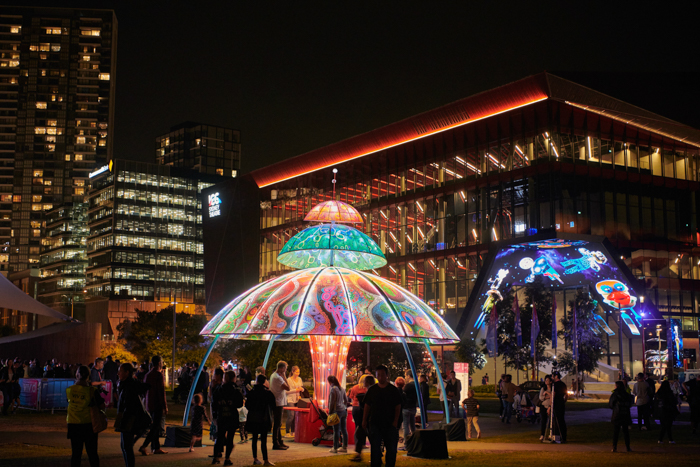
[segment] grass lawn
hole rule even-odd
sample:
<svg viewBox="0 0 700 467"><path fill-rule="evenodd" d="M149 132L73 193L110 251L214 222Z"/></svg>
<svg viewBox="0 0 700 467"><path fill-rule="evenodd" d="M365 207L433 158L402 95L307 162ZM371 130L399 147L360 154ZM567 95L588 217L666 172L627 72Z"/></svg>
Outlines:
<svg viewBox="0 0 700 467"><path fill-rule="evenodd" d="M0 448L2 453L2 459L4 460L8 459L58 457L64 457L72 455L70 449L47 446L13 443L7 444L0 444Z"/></svg>
<svg viewBox="0 0 700 467"><path fill-rule="evenodd" d="M612 444L612 423L599 422L582 425L573 425L568 427L568 442L572 444ZM485 443L526 443L539 444L539 431L536 432L522 432L513 434L497 436L486 436L479 441ZM630 432L631 443L634 450L634 445L656 444L659 436L659 428L652 431L640 431L635 427ZM690 426L674 426L674 439L678 445L691 445L700 446L700 435L691 435ZM620 435L622 444L622 432Z"/></svg>
<svg viewBox="0 0 700 467"><path fill-rule="evenodd" d="M468 465L472 467L520 467L532 465L565 465L569 467L591 467L602 462L607 467L627 467L632 463L647 463L649 459L649 453L601 453L597 452L587 453L578 452L574 453L511 451L485 452L453 452L450 459L442 460L429 460L410 458L401 453L397 459L397 466L421 465L433 467L450 467L462 465ZM345 456L329 457L290 462L279 462L275 465L287 467L297 467L346 466L350 464ZM689 454L671 454L664 457L664 465L690 465L697 462L697 456ZM369 452L363 455L363 465L369 461Z"/></svg>

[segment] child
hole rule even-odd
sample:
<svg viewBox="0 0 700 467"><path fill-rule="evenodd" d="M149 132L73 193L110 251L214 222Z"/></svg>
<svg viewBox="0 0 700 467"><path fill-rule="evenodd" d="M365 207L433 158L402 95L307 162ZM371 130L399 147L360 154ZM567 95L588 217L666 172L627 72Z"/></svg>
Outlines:
<svg viewBox="0 0 700 467"><path fill-rule="evenodd" d="M248 438L247 433L245 430L245 425L247 417L248 410L245 406L245 398L244 401L244 405L238 409L239 415L239 429L241 441L237 444L243 444L247 442Z"/></svg>
<svg viewBox="0 0 700 467"><path fill-rule="evenodd" d="M194 446L197 441L201 441L203 428L203 419L205 419L211 424L202 405L203 398L200 394L196 394L193 399L194 404L192 421L191 426L191 442L189 452L194 452Z"/></svg>
<svg viewBox="0 0 700 467"><path fill-rule="evenodd" d="M477 434L477 439L481 437L480 434L480 428L478 424L479 410L480 405L478 400L474 398L474 391L470 389L467 393L467 398L462 401L463 408L465 412L467 419L467 423L468 439L471 439L472 425L475 429Z"/></svg>

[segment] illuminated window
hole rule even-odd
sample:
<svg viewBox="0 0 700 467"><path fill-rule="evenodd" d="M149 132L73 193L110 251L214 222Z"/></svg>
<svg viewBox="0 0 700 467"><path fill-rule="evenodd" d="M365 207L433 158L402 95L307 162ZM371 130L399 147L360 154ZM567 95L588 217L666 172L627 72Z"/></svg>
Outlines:
<svg viewBox="0 0 700 467"><path fill-rule="evenodd" d="M41 233L40 229L33 229L33 235L34 237L38 237L42 234Z"/></svg>
<svg viewBox="0 0 700 467"><path fill-rule="evenodd" d="M42 127L35 127L35 134L46 134L46 128Z"/></svg>
<svg viewBox="0 0 700 467"><path fill-rule="evenodd" d="M11 26L10 31L11 33L16 34L20 33L21 31L21 26Z"/></svg>
<svg viewBox="0 0 700 467"><path fill-rule="evenodd" d="M90 56L88 55L84 55L82 58L83 61L88 61L89 63L90 59Z"/></svg>
<svg viewBox="0 0 700 467"><path fill-rule="evenodd" d="M47 103L45 102L36 102L36 108L39 109L46 109L47 107Z"/></svg>
<svg viewBox="0 0 700 467"><path fill-rule="evenodd" d="M42 60L47 60L48 56L47 54L40 54L39 58Z"/></svg>
<svg viewBox="0 0 700 467"><path fill-rule="evenodd" d="M32 51L38 51L38 46L34 44L31 44L29 50Z"/></svg>
<svg viewBox="0 0 700 467"><path fill-rule="evenodd" d="M88 29L86 30L81 30L81 35L88 36L100 36L100 30L98 29Z"/></svg>
<svg viewBox="0 0 700 467"><path fill-rule="evenodd" d="M75 191L75 195L84 195L84 193L85 189L81 187L79 188L75 188L74 191Z"/></svg>
<svg viewBox="0 0 700 467"><path fill-rule="evenodd" d="M44 211L53 209L53 205L51 204L44 204L43 207Z"/></svg>
<svg viewBox="0 0 700 467"><path fill-rule="evenodd" d="M85 180L74 180L74 185L77 186L85 186Z"/></svg>
<svg viewBox="0 0 700 467"><path fill-rule="evenodd" d="M56 141L56 137L54 136L46 136L46 141L51 143L55 143Z"/></svg>
<svg viewBox="0 0 700 467"><path fill-rule="evenodd" d="M45 180L44 183L44 185L48 186L52 185L52 180Z"/></svg>
<svg viewBox="0 0 700 467"><path fill-rule="evenodd" d="M41 76L44 77L46 76L46 70L41 70Z"/></svg>
<svg viewBox="0 0 700 467"><path fill-rule="evenodd" d="M13 202L21 202L21 195L13 195Z"/></svg>
<svg viewBox="0 0 700 467"><path fill-rule="evenodd" d="M75 156L75 160L78 161L82 161L83 159L83 155L81 154L76 154Z"/></svg>
<svg viewBox="0 0 700 467"><path fill-rule="evenodd" d="M43 170L34 170L33 175L35 177L43 177Z"/></svg>
<svg viewBox="0 0 700 467"><path fill-rule="evenodd" d="M32 197L32 201L36 203L41 202L42 200L42 196L40 195L33 195Z"/></svg>
<svg viewBox="0 0 700 467"><path fill-rule="evenodd" d="M41 43L39 47L39 50L43 52L51 50L50 49L50 44L48 43Z"/></svg>
<svg viewBox="0 0 700 467"><path fill-rule="evenodd" d="M222 175L223 177L223 169L219 168L218 169L217 167L216 172L218 175Z"/></svg>
<svg viewBox="0 0 700 467"><path fill-rule="evenodd" d="M59 35L61 34L61 29L59 28L46 28L46 34L52 35L50 34Z"/></svg>
<svg viewBox="0 0 700 467"><path fill-rule="evenodd" d="M18 61L20 60L10 60L9 63L9 67L18 67L20 62Z"/></svg>
<svg viewBox="0 0 700 467"><path fill-rule="evenodd" d="M51 152L55 152L55 145L53 144L49 144L48 147L48 151Z"/></svg>
<svg viewBox="0 0 700 467"><path fill-rule="evenodd" d="M66 154L65 157L65 161L69 161L71 160L71 156L68 154Z"/></svg>
<svg viewBox="0 0 700 467"><path fill-rule="evenodd" d="M46 134L54 135L59 134L61 133L56 131L58 130L54 127L50 127L46 129Z"/></svg>
<svg viewBox="0 0 700 467"><path fill-rule="evenodd" d="M234 178L237 177L237 170L233 169L235 170L232 170L232 175L230 175Z"/></svg>
<svg viewBox="0 0 700 467"><path fill-rule="evenodd" d="M79 136L77 137L76 138L76 143L79 144L85 144L85 137L83 136Z"/></svg>
<svg viewBox="0 0 700 467"><path fill-rule="evenodd" d="M52 44L51 47L51 51L54 52L60 52L61 48L61 45L59 44Z"/></svg>
<svg viewBox="0 0 700 467"><path fill-rule="evenodd" d="M57 126L57 120L48 120L47 123L48 126L52 126L53 127Z"/></svg>
<svg viewBox="0 0 700 467"><path fill-rule="evenodd" d="M106 146L106 140L100 140L99 142L99 146L102 147Z"/></svg>
<svg viewBox="0 0 700 467"><path fill-rule="evenodd" d="M99 75L99 79L102 80L109 80L110 78L110 74L108 73L100 73Z"/></svg>
<svg viewBox="0 0 700 467"><path fill-rule="evenodd" d="M41 211L42 207L42 205L40 204L32 204L32 211Z"/></svg>

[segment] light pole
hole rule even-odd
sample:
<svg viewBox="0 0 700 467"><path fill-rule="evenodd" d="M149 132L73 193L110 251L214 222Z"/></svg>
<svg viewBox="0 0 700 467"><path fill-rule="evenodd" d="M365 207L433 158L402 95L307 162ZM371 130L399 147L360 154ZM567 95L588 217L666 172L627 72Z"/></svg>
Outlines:
<svg viewBox="0 0 700 467"><path fill-rule="evenodd" d="M173 335L172 358L172 362L171 375L172 373L171 386L172 390L174 391L175 381L175 365L176 343L176 314L177 302L176 300L170 303L173 305Z"/></svg>
<svg viewBox="0 0 700 467"><path fill-rule="evenodd" d="M623 348L623 321L621 308L621 304L618 304L618 317L619 339L619 348L620 370L622 372L623 378L625 373L624 367Z"/></svg>

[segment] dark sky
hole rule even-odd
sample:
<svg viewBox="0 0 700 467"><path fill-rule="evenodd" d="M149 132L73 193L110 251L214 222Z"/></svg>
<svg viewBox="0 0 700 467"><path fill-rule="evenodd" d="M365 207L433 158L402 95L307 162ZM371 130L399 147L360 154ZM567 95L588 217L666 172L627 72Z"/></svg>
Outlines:
<svg viewBox="0 0 700 467"><path fill-rule="evenodd" d="M700 129L700 106L697 25L682 4L634 2L551 2L472 2L346 1L302 2L225 1L125 1L115 2L89 2L89 6L115 7L119 23L115 139L115 157L152 161L155 137L181 121L190 120L241 129L243 169L247 171L353 136L450 102L545 70Z"/></svg>

